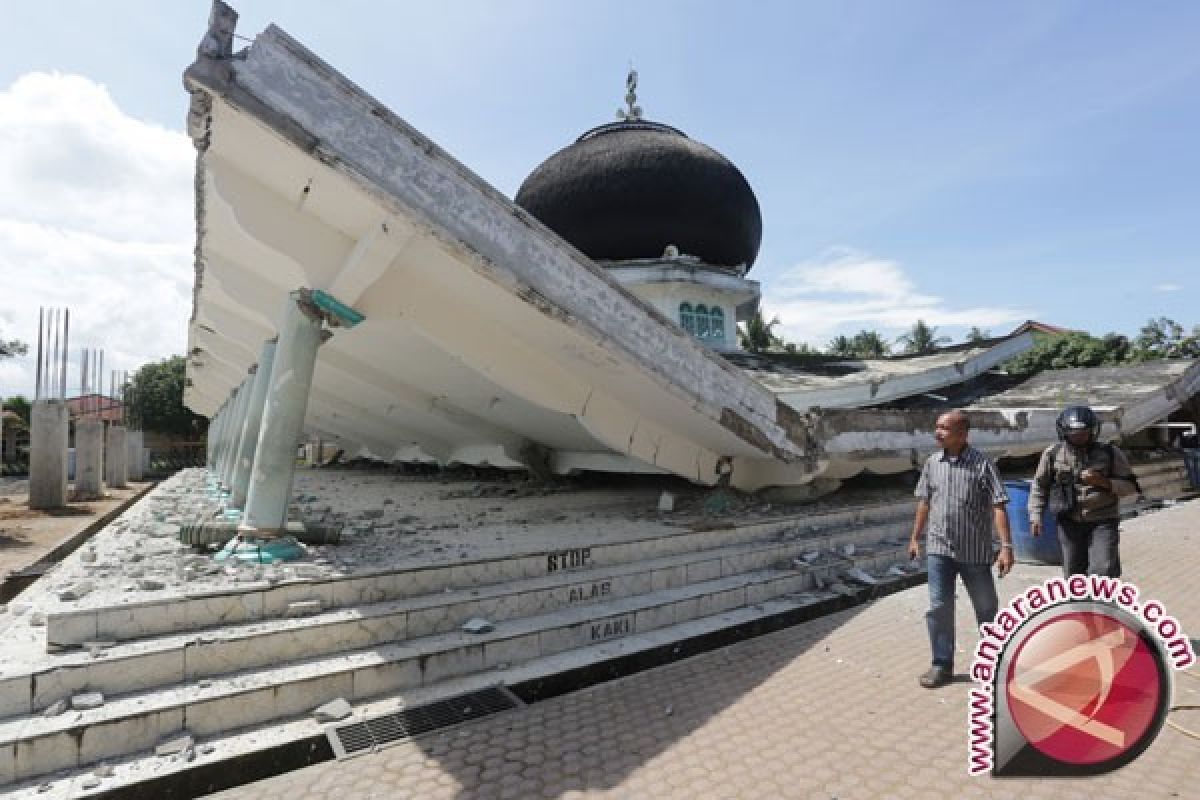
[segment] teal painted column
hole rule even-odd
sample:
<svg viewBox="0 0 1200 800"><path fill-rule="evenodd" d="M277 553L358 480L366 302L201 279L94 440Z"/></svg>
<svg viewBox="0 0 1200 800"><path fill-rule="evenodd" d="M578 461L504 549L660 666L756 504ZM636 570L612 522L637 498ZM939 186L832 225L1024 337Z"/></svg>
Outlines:
<svg viewBox="0 0 1200 800"><path fill-rule="evenodd" d="M276 534L284 530L294 474L297 448L301 435L311 388L318 348L323 340L321 311L311 302L309 291L297 290L289 295L276 347L260 430L250 477L242 528L261 534Z"/></svg>
<svg viewBox="0 0 1200 800"><path fill-rule="evenodd" d="M243 428L237 449L232 481L230 507L240 509L245 508L266 401L274 363L277 341L273 339L264 342L248 401Z"/></svg>

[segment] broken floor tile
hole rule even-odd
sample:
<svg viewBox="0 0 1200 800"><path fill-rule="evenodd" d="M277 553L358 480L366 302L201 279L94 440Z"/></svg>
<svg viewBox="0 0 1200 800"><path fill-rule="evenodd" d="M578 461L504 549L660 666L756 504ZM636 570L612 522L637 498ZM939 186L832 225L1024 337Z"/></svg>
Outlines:
<svg viewBox="0 0 1200 800"><path fill-rule="evenodd" d="M69 708L69 702L65 699L59 699L46 708L43 712L43 717L54 717L62 714Z"/></svg>
<svg viewBox="0 0 1200 800"><path fill-rule="evenodd" d="M71 701L71 708L77 710L85 710L97 708L103 705L105 701L104 695L99 692L84 692L72 696Z"/></svg>
<svg viewBox="0 0 1200 800"><path fill-rule="evenodd" d="M317 708L312 712L317 722L324 723L342 720L351 715L352 709L349 703L343 698L338 698Z"/></svg>
<svg viewBox="0 0 1200 800"><path fill-rule="evenodd" d="M467 633L480 634L493 631L495 628L494 624L487 620L482 618L474 618L469 620L462 625L462 630Z"/></svg>
<svg viewBox="0 0 1200 800"><path fill-rule="evenodd" d="M168 739L158 744L155 749L155 754L159 756L170 756L182 753L194 746L194 740L191 735L186 733Z"/></svg>
<svg viewBox="0 0 1200 800"><path fill-rule="evenodd" d="M878 580L861 568L856 567L849 570L845 573L846 577L857 582L869 585L874 585L878 583Z"/></svg>

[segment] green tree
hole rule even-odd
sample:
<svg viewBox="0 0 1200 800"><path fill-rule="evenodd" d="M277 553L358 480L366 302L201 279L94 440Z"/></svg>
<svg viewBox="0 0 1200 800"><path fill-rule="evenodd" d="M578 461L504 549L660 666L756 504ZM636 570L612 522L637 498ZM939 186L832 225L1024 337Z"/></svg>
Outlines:
<svg viewBox="0 0 1200 800"><path fill-rule="evenodd" d="M909 331L897 338L897 343L902 345L906 354L925 354L933 352L938 346L949 342L951 338L944 336L937 336L937 327L929 326L924 320L918 319Z"/></svg>
<svg viewBox="0 0 1200 800"><path fill-rule="evenodd" d="M22 420L27 427L30 424L31 414L31 405L27 398L22 395L15 395L4 400L2 410L16 413Z"/></svg>
<svg viewBox="0 0 1200 800"><path fill-rule="evenodd" d="M828 354L841 357L853 357L855 354L854 344L852 339L844 335L840 335L830 340L825 349Z"/></svg>
<svg viewBox="0 0 1200 800"><path fill-rule="evenodd" d="M854 355L864 358L878 358L888 355L890 351L890 346L886 339L877 331L864 329L855 335L850 342Z"/></svg>
<svg viewBox="0 0 1200 800"><path fill-rule="evenodd" d="M207 420L194 414L183 405L183 396L185 384L185 359L181 356L174 356L156 363L143 365L133 377L128 392L128 409L131 424L146 430L181 436L198 436L206 430Z"/></svg>
<svg viewBox="0 0 1200 800"><path fill-rule="evenodd" d="M991 332L980 328L977 326L973 326L966 335L965 341L969 343L974 343L984 341L991 338Z"/></svg>
<svg viewBox="0 0 1200 800"><path fill-rule="evenodd" d="M1193 327L1191 335L1185 335L1184 327L1175 321L1164 316L1149 320L1141 329L1133 344L1132 359L1139 361L1145 361L1166 358L1193 358L1200 357L1200 326Z"/></svg>
<svg viewBox="0 0 1200 800"><path fill-rule="evenodd" d="M1131 357L1131 345L1129 339L1123 335L1111 333L1099 338L1082 332L1073 332L1043 338L1028 351L1004 363L1003 370L1018 375L1030 375L1044 370L1116 365L1129 361Z"/></svg>
<svg viewBox="0 0 1200 800"><path fill-rule="evenodd" d="M738 329L739 340L742 347L750 352L759 353L765 352L773 347L783 347L783 341L773 333L773 328L781 323L777 315L768 322L765 321L760 311L756 310L754 314L742 325Z"/></svg>
<svg viewBox="0 0 1200 800"><path fill-rule="evenodd" d="M6 341L0 333L0 359L8 358L26 354L28 350L28 346L19 340L14 339Z"/></svg>

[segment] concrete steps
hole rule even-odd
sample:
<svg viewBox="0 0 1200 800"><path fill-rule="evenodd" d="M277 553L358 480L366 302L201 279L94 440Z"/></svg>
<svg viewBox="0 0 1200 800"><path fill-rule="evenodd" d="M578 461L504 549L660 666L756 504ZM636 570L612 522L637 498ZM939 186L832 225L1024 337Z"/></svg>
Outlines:
<svg viewBox="0 0 1200 800"><path fill-rule="evenodd" d="M721 530L687 531L652 539L350 578L339 581L304 581L175 602L187 612L171 616L176 628L164 633L162 620L125 631L108 628L121 618L134 619L128 607L65 612L58 616L60 638L92 641L113 631L125 634L99 659L80 652L62 654L54 667L0 681L0 697L10 718L0 721L0 780L22 781L152 749L160 740L182 730L207 738L290 719L340 696L354 703L438 684L635 635L643 635L832 584L854 567L883 577L889 566L906 561L904 549L911 504L902 503ZM45 718L38 713L56 701L83 690L104 692L106 703L95 709ZM497 626L487 634L467 634L458 630L464 619L483 616ZM290 604L311 602L316 591L323 611L306 617L287 617ZM234 607L260 609L258 614L215 627ZM147 620L171 606L160 602L136 604ZM356 604L356 599L381 593L388 599ZM814 553L820 558L810 565L801 557ZM96 621L94 629L78 625L89 618Z"/></svg>
<svg viewBox="0 0 1200 800"><path fill-rule="evenodd" d="M905 502L829 513L800 520L792 519L703 531L689 530L651 538L550 551L529 552L496 559L474 560L420 568L359 574L352 578L248 584L237 589L167 599L50 613L47 622L47 643L61 649L96 641L123 641L186 631L200 631L242 622L287 618L294 603L317 600L322 610L359 607L364 605L599 567L625 564L651 558L689 554L724 546L765 540L774 537L832 535L836 530L845 542L870 541L878 537L874 528L898 523L911 516L911 503ZM859 529L857 540L845 528Z"/></svg>
<svg viewBox="0 0 1200 800"><path fill-rule="evenodd" d="M514 687L522 694L554 695L551 685L566 675L576 686L589 685L589 681L573 676L599 668L613 677L621 673L618 663L630 660L659 660L652 654L664 651L686 655L719 645L732 630L742 639L747 629L764 632L856 605L865 599L904 588L921 576L882 577L878 586L856 589L854 595L834 597L814 593L782 597L546 656L541 656L505 669L473 673L355 705L355 715L346 723L417 706L499 685ZM113 774L102 782L95 781L88 765L8 786L14 800L58 800L92 797L133 787L142 797L163 796L196 796L238 784L224 765L236 759L240 762L275 763L283 753L295 754L299 748L311 756L294 767L324 758L326 728L307 714L224 732L197 737L198 752L194 760L155 757L143 751L105 759Z"/></svg>
<svg viewBox="0 0 1200 800"><path fill-rule="evenodd" d="M592 604L767 568L817 553L818 558L809 569L826 580L854 563L844 557L844 547L853 544L861 553L866 544L888 538L900 546L907 520L869 526L836 534L789 535L776 541L756 542L614 566L559 573L517 581L283 619L236 624L205 635L188 632L115 644L99 660L83 652L63 655L55 666L0 681L0 717L40 712L61 698L84 689L118 695L135 687L198 680L250 668L458 630L466 620L480 616L494 623L575 606ZM869 556L861 560L866 568L879 567Z"/></svg>

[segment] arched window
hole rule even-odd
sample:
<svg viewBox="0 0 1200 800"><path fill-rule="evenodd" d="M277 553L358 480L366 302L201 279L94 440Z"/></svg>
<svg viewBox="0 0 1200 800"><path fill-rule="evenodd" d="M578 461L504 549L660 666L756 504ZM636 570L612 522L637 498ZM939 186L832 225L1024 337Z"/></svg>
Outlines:
<svg viewBox="0 0 1200 800"><path fill-rule="evenodd" d="M716 341L724 341L725 336L724 325L724 318L722 309L718 307L712 307L709 311L709 338Z"/></svg>
<svg viewBox="0 0 1200 800"><path fill-rule="evenodd" d="M679 305L680 322L685 331L694 335L696 330L695 316L692 307L690 303L684 302Z"/></svg>
<svg viewBox="0 0 1200 800"><path fill-rule="evenodd" d="M695 307L696 329L696 337L703 340L709 338L710 334L710 330L709 315L707 307L703 304L699 304Z"/></svg>

